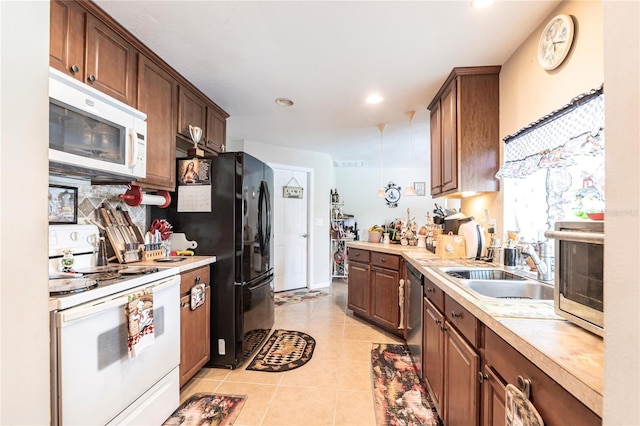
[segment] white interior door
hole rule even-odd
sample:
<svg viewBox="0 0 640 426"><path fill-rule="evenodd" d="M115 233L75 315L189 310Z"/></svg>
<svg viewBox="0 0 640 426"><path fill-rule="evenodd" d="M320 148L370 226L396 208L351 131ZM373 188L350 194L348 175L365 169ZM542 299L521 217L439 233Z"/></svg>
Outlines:
<svg viewBox="0 0 640 426"><path fill-rule="evenodd" d="M295 169L274 168L274 230L275 262L274 267L276 292L308 287L307 276L308 248L308 173ZM302 188L302 198L284 198L284 186Z"/></svg>

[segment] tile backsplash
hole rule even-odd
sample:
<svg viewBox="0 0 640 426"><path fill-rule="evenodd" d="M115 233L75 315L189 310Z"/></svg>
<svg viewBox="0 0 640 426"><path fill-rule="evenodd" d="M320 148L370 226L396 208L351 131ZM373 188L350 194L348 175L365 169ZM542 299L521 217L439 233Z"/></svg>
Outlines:
<svg viewBox="0 0 640 426"><path fill-rule="evenodd" d="M98 223L102 223L101 218L96 213L96 208L101 206L105 202L111 207L115 209L119 207L128 211L134 223L144 230L146 225L146 206L142 205L133 207L128 205L117 196L124 193L128 190L128 185L86 185L78 187L78 222L88 223L90 219L95 219Z"/></svg>

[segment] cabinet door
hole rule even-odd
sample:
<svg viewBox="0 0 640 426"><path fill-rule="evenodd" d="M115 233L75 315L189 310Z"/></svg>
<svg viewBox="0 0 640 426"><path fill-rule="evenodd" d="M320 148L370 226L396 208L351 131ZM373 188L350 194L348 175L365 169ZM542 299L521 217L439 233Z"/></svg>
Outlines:
<svg viewBox="0 0 640 426"><path fill-rule="evenodd" d="M177 115L177 82L166 72L150 60L140 55L139 62L138 85L138 97L137 108L147 114L147 155L146 178L138 180L139 186L175 191L175 130Z"/></svg>
<svg viewBox="0 0 640 426"><path fill-rule="evenodd" d="M206 135L204 147L207 151L218 153L225 151L226 137L226 119L222 116L212 107L208 106L207 108L206 131Z"/></svg>
<svg viewBox="0 0 640 426"><path fill-rule="evenodd" d="M460 426L477 425L479 421L479 385L477 377L480 370L480 357L472 347L468 345L452 325L445 321L445 375L444 379L445 385L444 415L443 422L448 426Z"/></svg>
<svg viewBox="0 0 640 426"><path fill-rule="evenodd" d="M114 31L92 15L87 14L87 46L85 82L97 89L131 106L135 106L137 62L137 53L131 44Z"/></svg>
<svg viewBox="0 0 640 426"><path fill-rule="evenodd" d="M443 93L441 103L441 124L442 128L441 153L442 168L441 175L441 192L446 192L458 188L458 161L457 130L457 98L456 81L455 79Z"/></svg>
<svg viewBox="0 0 640 426"><path fill-rule="evenodd" d="M85 35L85 12L73 1L65 1L53 0L50 4L50 66L68 74L82 81L84 80L84 57Z"/></svg>
<svg viewBox="0 0 640 426"><path fill-rule="evenodd" d="M206 363L210 357L210 346L209 342L210 336L210 286L206 286L205 303L194 310L191 310L190 303L190 295L182 296L180 305L181 309L180 325L181 329L181 341L180 345L181 349L179 373L180 373L180 385L181 387L189 381Z"/></svg>
<svg viewBox="0 0 640 426"><path fill-rule="evenodd" d="M443 411L443 401L444 377L443 373L444 367L444 338L443 327L444 319L442 315L427 298L424 298L423 335L423 374L429 390L430 395L438 412L442 417Z"/></svg>
<svg viewBox="0 0 640 426"><path fill-rule="evenodd" d="M202 128L203 133L203 137L207 138L204 133L206 130L206 104L204 101L183 85L180 85L179 89L178 116L178 124L177 133L185 138L189 141L192 141L189 129L189 125ZM204 142L201 138L199 146L203 146Z"/></svg>
<svg viewBox="0 0 640 426"><path fill-rule="evenodd" d="M506 386L491 367L485 365L482 388L483 407L482 426L505 426L505 400Z"/></svg>
<svg viewBox="0 0 640 426"><path fill-rule="evenodd" d="M437 102L431 111L430 120L430 134L431 172L431 195L439 195L442 191L442 129L441 125L442 117L442 110L439 102Z"/></svg>
<svg viewBox="0 0 640 426"><path fill-rule="evenodd" d="M399 324L399 285L400 277L399 272L377 267L371 267L371 309L370 318L377 323L388 330L397 332Z"/></svg>
<svg viewBox="0 0 640 426"><path fill-rule="evenodd" d="M370 313L370 294L369 290L370 270L370 265L358 262L351 262L349 266L348 283L348 308L354 312L364 316L369 317Z"/></svg>

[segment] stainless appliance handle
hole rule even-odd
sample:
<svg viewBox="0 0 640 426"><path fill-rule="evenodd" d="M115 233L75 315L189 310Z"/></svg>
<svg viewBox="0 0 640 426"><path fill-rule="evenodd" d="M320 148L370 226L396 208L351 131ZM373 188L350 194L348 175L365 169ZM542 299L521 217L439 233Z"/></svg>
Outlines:
<svg viewBox="0 0 640 426"><path fill-rule="evenodd" d="M588 243L597 244L604 244L604 233L583 232L571 231L562 231L548 230L544 232L545 237L558 240L576 242Z"/></svg>
<svg viewBox="0 0 640 426"><path fill-rule="evenodd" d="M258 239L260 251L261 255L264 255L264 248L265 240L263 222L263 202L265 194L263 189L264 185L264 180L260 184L259 192L258 209Z"/></svg>
<svg viewBox="0 0 640 426"><path fill-rule="evenodd" d="M260 191L258 209L259 209L258 214L259 239L260 245L261 255L264 256L268 253L268 246L270 245L271 223L271 216L270 193L266 182L262 181L260 185ZM262 220L263 212L266 220L265 227L263 227L263 222Z"/></svg>

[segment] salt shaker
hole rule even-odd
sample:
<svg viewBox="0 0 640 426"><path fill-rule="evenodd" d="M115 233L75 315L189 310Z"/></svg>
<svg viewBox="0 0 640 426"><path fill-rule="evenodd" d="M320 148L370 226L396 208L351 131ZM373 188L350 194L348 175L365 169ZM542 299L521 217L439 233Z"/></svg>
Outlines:
<svg viewBox="0 0 640 426"><path fill-rule="evenodd" d="M516 248L513 244L513 240L509 239L506 247L503 248L503 252L504 266L508 269L515 269L516 265Z"/></svg>

